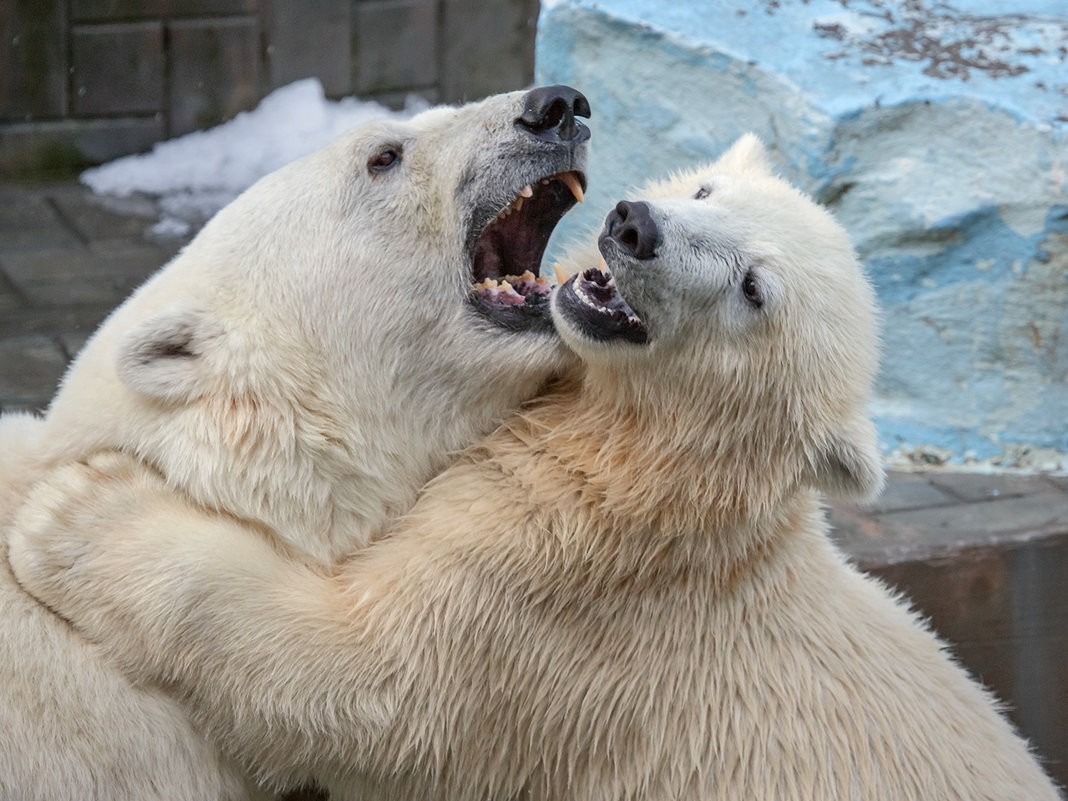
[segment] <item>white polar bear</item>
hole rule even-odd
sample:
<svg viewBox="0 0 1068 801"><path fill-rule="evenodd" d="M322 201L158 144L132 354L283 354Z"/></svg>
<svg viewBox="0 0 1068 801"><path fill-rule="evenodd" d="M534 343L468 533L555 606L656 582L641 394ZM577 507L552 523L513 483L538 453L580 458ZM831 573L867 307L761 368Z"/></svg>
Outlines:
<svg viewBox="0 0 1068 801"><path fill-rule="evenodd" d="M903 602L847 564L829 542L819 490L856 498L872 494L883 482L873 427L863 412L876 362L873 298L846 235L827 213L771 173L759 142L747 136L715 164L661 185L648 201L618 204L599 239L607 267L585 271L556 290L551 304L558 329L585 364L585 372L528 407L433 480L400 525L335 571L323 572L283 558L255 531L191 507L142 466L122 455L100 455L88 466L72 466L39 487L20 513L10 555L20 582L71 619L139 679L175 688L216 735L266 776L312 775L330 786L332 799L713 800L1054 801L1059 795L983 689L973 683Z"/></svg>
<svg viewBox="0 0 1068 801"><path fill-rule="evenodd" d="M182 253L119 308L93 337L71 368L44 421L15 415L0 419L0 531L4 531L28 487L49 468L111 447L131 454L158 470L176 495L256 525L294 560L326 565L366 543L413 503L419 487L461 449L492 428L569 361L548 320L548 286L534 275L554 224L582 195L589 131L576 117L590 115L585 98L569 87L548 87L490 98L464 107L432 109L406 122L378 121L353 130L327 147L266 177L217 215ZM193 729L176 703L158 691L133 687L65 623L19 589L7 569L6 538L0 541L0 797L16 799L208 799L241 797L251 791L225 758Z"/></svg>

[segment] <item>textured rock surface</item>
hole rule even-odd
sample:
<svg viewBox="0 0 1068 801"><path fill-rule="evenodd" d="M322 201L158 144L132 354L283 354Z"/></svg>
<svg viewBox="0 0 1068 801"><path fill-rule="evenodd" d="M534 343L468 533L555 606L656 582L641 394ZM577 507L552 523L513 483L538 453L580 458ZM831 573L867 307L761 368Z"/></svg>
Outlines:
<svg viewBox="0 0 1068 801"><path fill-rule="evenodd" d="M741 133L753 129L772 148L783 172L831 207L850 231L874 281L884 309L885 356L874 410L886 449L930 461L979 459L1006 464L1067 467L1068 433L1068 11L1062 0L1022 0L1008 7L990 0L960 0L952 5L893 0L808 0L804 3L685 0L559 0L543 3L536 54L536 81L573 84L588 94L594 109L590 201L572 226L597 226L610 201L627 193L628 185L719 152Z"/></svg>

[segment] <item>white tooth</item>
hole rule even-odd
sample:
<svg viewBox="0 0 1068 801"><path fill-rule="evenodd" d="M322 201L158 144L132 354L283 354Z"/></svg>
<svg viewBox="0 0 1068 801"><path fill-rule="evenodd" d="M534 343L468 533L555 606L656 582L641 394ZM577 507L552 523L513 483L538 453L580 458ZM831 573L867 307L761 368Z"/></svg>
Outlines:
<svg viewBox="0 0 1068 801"><path fill-rule="evenodd" d="M536 284L548 285L548 280L544 276L540 275L535 279Z"/></svg>
<svg viewBox="0 0 1068 801"><path fill-rule="evenodd" d="M532 272L528 270L523 273L519 278L521 280L530 281L534 281L535 277Z"/></svg>
<svg viewBox="0 0 1068 801"><path fill-rule="evenodd" d="M522 208L523 202L523 198L519 196L514 202L514 208L517 212Z"/></svg>
<svg viewBox="0 0 1068 801"><path fill-rule="evenodd" d="M492 289L496 289L498 287L498 283L495 279L487 278L484 282L484 288Z"/></svg>
<svg viewBox="0 0 1068 801"><path fill-rule="evenodd" d="M525 198L529 198L533 196L533 191L532 186L529 184L519 191L520 196Z"/></svg>
<svg viewBox="0 0 1068 801"><path fill-rule="evenodd" d="M559 263L554 263L553 267L557 283L562 284L566 282L570 278L570 274L565 271L560 265Z"/></svg>
<svg viewBox="0 0 1068 801"><path fill-rule="evenodd" d="M502 280L499 285L499 288L502 292L512 290L512 285L506 280Z"/></svg>
<svg viewBox="0 0 1068 801"><path fill-rule="evenodd" d="M576 199L578 203L583 203L584 197L580 182L574 172L561 173L557 176L570 190Z"/></svg>

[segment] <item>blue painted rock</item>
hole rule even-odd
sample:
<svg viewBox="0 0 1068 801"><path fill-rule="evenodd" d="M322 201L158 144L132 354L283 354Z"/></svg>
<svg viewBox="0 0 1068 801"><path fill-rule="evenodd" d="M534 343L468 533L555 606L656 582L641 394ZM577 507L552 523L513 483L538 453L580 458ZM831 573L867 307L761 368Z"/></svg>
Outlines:
<svg viewBox="0 0 1068 801"><path fill-rule="evenodd" d="M755 131L773 151L784 173L831 208L850 231L877 288L884 311L884 358L873 408L885 447L899 456L938 461L979 460L1030 467L1068 467L1068 8L1062 0L958 1L952 5L884 0L810 0L806 2L721 0L543 0L536 52L537 82L574 84L588 96L594 109L590 198L565 233L598 226L609 204L646 179L718 154L744 131Z"/></svg>

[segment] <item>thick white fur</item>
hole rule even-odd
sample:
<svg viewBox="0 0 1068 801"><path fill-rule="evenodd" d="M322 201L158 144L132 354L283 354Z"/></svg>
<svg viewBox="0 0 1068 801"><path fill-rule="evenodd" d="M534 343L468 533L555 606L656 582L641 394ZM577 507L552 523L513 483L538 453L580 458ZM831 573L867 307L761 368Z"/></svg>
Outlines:
<svg viewBox="0 0 1068 801"><path fill-rule="evenodd" d="M193 799L239 799L259 797L261 793L246 781L225 756L198 731L175 699L156 689L135 687L89 642L20 587L9 569L7 531L16 509L34 482L46 474L49 464L43 444L46 421L23 413L0 416L0 533L0 611L0 773L0 799L35 801L150 799L185 801Z"/></svg>
<svg viewBox="0 0 1068 801"><path fill-rule="evenodd" d="M584 147L568 157L524 134L513 122L524 111L521 92L458 108L432 110L403 123L384 121L357 128L323 149L263 179L215 217L184 251L117 310L82 350L43 421L21 416L0 419L0 533L30 485L48 469L108 448L130 453L159 470L171 491L194 503L252 522L292 559L326 565L366 543L414 502L418 488L461 449L493 428L565 362L566 351L552 334L517 334L489 325L465 304L471 281L465 239L471 218L504 208L524 184L563 170L584 168ZM252 791L170 697L133 686L65 623L21 590L8 571L6 534L0 557L0 797L16 799L214 799L243 797ZM386 147L402 154L394 170L371 174L368 161Z"/></svg>
<svg viewBox="0 0 1068 801"><path fill-rule="evenodd" d="M330 786L333 799L756 799L760 801L1056 799L1056 791L983 689L973 683L905 604L843 561L829 541L817 487L860 497L877 490L882 476L864 406L876 361L872 296L843 232L825 212L770 174L756 140L745 138L716 164L663 185L649 207L663 235L656 257L639 264L609 245L604 252L624 295L650 327L649 346L589 340L556 296L553 305L562 334L587 365L584 377L563 383L431 482L406 520L339 569L326 572L282 558L259 533L189 507L140 465L116 453L67 469L35 490L16 528L11 560L21 581L105 646L134 676L176 688L203 722L262 774L284 782L307 771ZM765 299L759 310L743 296L742 280L756 279ZM709 183L708 199L691 199L700 184Z"/></svg>

